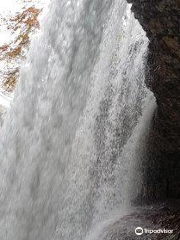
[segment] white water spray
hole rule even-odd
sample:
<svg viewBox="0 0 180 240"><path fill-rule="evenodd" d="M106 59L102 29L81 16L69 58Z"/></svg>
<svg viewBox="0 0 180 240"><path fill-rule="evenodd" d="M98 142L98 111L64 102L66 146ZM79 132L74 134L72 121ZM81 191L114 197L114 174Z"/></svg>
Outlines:
<svg viewBox="0 0 180 240"><path fill-rule="evenodd" d="M140 133L136 131L137 126L147 124L143 119L145 101L150 95L144 84L144 69L147 46L148 42L143 31L130 12L125 0L60 0L53 0L48 15L44 21L44 26L41 34L33 42L27 63L21 70L21 79L16 91L13 105L6 118L1 135L0 168L0 240L75 240L96 239L90 237L97 224L109 219L116 219L126 212L129 205L129 179L132 172L133 161L136 161L134 151L136 142L131 139L139 139L133 136Z"/></svg>

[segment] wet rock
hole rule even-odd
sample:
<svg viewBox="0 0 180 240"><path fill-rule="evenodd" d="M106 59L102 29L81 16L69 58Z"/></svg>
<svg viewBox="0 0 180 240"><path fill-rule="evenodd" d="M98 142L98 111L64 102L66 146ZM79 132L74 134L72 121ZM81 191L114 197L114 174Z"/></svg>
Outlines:
<svg viewBox="0 0 180 240"><path fill-rule="evenodd" d="M146 84L153 92L156 98L158 107L155 114L149 138L148 152L149 158L147 164L146 170L144 174L146 183L149 189L153 189L147 197L158 200L169 198L180 198L180 114L180 0L126 0L132 4L132 10L147 34L150 41L149 44L149 51L146 74ZM161 188L161 194L158 193Z"/></svg>
<svg viewBox="0 0 180 240"><path fill-rule="evenodd" d="M134 209L132 213L123 217L118 220L110 220L105 224L103 226L96 236L90 239L97 240L146 240L180 240L180 213L179 209L180 203L172 201L171 202L167 202L157 205L153 205L146 207L139 207ZM142 234L137 236L136 232ZM138 230L137 228L142 228Z"/></svg>

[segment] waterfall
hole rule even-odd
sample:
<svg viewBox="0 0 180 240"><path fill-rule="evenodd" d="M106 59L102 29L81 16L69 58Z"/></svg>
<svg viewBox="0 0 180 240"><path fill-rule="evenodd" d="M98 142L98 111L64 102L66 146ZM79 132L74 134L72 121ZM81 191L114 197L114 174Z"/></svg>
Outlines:
<svg viewBox="0 0 180 240"><path fill-rule="evenodd" d="M0 240L84 240L107 239L102 235L103 227L107 227L107 223L115 221L130 210L131 199L137 194L131 192L132 188L131 183L138 164L139 144L141 137L147 130L154 106L154 98L144 85L144 71L148 42L145 34L131 12L125 0L51 0L49 11L42 23L42 30L33 40L26 64L21 68L20 80L16 89L13 103L6 117L0 137ZM141 179L138 179L137 188L140 184Z"/></svg>

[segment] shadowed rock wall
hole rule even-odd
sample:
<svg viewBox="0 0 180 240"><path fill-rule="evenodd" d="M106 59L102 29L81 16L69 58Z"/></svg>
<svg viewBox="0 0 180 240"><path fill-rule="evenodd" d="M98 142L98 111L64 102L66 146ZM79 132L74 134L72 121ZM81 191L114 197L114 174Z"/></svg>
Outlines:
<svg viewBox="0 0 180 240"><path fill-rule="evenodd" d="M180 0L126 0L132 4L132 10L147 34L150 41L149 46L149 52L146 76L146 84L153 92L157 101L158 107L154 116L154 120L150 134L148 148L149 159L148 159L144 175L146 187L146 198L150 200L160 200L168 198L180 198Z"/></svg>

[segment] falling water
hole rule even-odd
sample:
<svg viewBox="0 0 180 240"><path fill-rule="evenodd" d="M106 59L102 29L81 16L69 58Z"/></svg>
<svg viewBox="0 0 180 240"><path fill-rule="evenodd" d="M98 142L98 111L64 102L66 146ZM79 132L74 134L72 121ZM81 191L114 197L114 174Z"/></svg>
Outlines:
<svg viewBox="0 0 180 240"><path fill-rule="evenodd" d="M129 211L131 199L135 193L130 194L132 174L138 160L138 154L136 148L142 136L147 130L154 103L154 99L144 85L144 70L148 41L140 26L131 13L130 9L125 0L53 0L50 5L49 12L43 21L41 33L33 41L27 62L21 69L21 78L16 90L14 102L7 116L1 133L0 170L0 240L67 240L104 239L101 232L104 226L109 222L115 221Z"/></svg>

